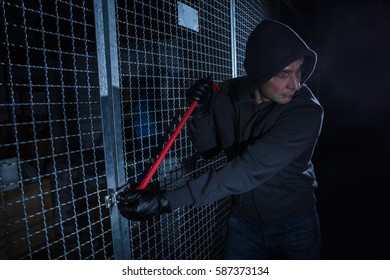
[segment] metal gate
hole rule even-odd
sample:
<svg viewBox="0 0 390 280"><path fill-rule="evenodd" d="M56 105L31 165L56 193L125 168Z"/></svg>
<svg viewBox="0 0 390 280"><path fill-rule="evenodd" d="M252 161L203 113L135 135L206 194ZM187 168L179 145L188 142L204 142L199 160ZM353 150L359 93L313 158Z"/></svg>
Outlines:
<svg viewBox="0 0 390 280"><path fill-rule="evenodd" d="M242 63L246 40L253 27L263 18L272 17L277 9L276 1L197 1L57 0L21 1L1 0L0 119L0 259L217 259L221 257L225 223L229 208L229 198L199 209L184 207L148 222L129 222L120 215L115 205L107 207L116 190L127 183L140 183L186 108L185 91L195 79L211 74L216 81L243 74ZM183 129L150 183L162 189L175 189L209 169L221 166L226 162L223 154L212 160L203 160L198 156L189 139L187 130Z"/></svg>

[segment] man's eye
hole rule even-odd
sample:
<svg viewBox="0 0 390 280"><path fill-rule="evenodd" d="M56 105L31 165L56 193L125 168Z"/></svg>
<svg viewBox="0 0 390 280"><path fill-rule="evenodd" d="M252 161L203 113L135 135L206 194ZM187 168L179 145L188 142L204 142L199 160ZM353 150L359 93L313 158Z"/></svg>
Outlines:
<svg viewBox="0 0 390 280"><path fill-rule="evenodd" d="M281 78L287 78L288 76L288 72L279 72L276 76L276 77Z"/></svg>

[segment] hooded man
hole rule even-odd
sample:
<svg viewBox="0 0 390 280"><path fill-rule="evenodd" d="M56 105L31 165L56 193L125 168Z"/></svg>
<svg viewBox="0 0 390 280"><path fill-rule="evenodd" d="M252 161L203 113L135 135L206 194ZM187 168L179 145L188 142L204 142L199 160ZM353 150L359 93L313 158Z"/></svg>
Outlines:
<svg viewBox="0 0 390 280"><path fill-rule="evenodd" d="M305 83L314 70L316 63L316 53L290 28L284 24L273 20L262 20L251 33L247 43L244 64L247 76L222 81L219 92L212 91L212 81L208 78L198 80L188 91L187 96L188 102L199 101L190 123L190 130L194 146L203 157L211 157L223 150L228 158L227 164L216 170L210 170L194 180L188 181L186 186L170 191L151 192L139 190L127 190L117 195L121 213L129 219L142 220L164 213L185 205L202 206L232 195L232 209L230 214L224 252L226 259L320 259L320 231L316 205L315 189L317 184L311 160L316 143L320 133L323 117L323 109L315 97Z"/></svg>

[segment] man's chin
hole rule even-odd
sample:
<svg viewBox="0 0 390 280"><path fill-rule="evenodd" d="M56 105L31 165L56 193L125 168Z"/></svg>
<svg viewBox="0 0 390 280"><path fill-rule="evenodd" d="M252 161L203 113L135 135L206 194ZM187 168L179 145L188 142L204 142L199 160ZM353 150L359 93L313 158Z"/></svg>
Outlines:
<svg viewBox="0 0 390 280"><path fill-rule="evenodd" d="M292 95L291 97L285 97L281 99L279 99L277 103L281 104L281 105L289 103L292 99Z"/></svg>

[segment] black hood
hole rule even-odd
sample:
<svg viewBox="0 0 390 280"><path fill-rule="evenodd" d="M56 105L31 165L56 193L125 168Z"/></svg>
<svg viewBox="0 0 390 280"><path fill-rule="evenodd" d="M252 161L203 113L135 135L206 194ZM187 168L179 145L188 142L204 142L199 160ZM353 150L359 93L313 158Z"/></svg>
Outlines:
<svg viewBox="0 0 390 280"><path fill-rule="evenodd" d="M249 94L253 92L294 61L304 56L304 63L302 67L302 73L301 84L305 83L314 70L317 59L316 53L308 47L306 43L300 38L298 34L285 24L272 20L267 19L260 22L252 32L249 37L247 43L244 64L247 76L245 76L241 87L241 94Z"/></svg>

